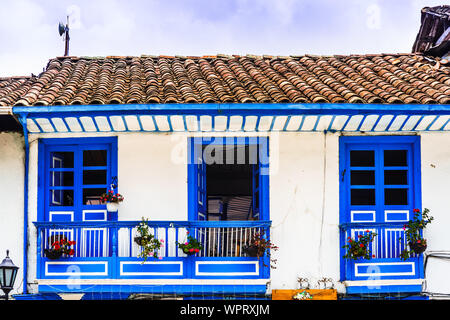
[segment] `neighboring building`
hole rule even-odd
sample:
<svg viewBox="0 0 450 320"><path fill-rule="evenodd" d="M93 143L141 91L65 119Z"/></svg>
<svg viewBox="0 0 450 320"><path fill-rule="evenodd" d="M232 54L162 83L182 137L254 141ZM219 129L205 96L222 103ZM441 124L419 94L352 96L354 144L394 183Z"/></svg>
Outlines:
<svg viewBox="0 0 450 320"><path fill-rule="evenodd" d="M446 59L450 58L450 5L443 5L445 6L429 7L423 8L421 14L421 26L413 46L412 52L418 52L439 57Z"/></svg>
<svg viewBox="0 0 450 320"><path fill-rule="evenodd" d="M4 204L1 209L1 250L10 249L12 258L24 276L17 280L16 298L54 298L71 294L81 298L126 298L135 293L172 294L201 298L206 296L269 297L273 290L298 289L298 278L306 278L313 289L328 277L341 296L348 298L364 295L428 297L432 294L450 294L446 256L450 252L448 183L450 176L450 66L444 60L415 53L336 56L229 56L181 57L159 56L123 57L61 57L50 60L44 71L36 77L0 81L0 106L10 120L19 119L24 133L8 131L0 134L1 196ZM403 227L417 209L429 208L434 220L423 232L428 241L427 252L404 260L399 255L405 247ZM165 242L158 259L139 259L140 248L133 240L141 217L148 218L153 233ZM378 233L370 246L371 260L344 260L346 238L365 234L366 229ZM277 266L271 270L270 256L250 257L243 250L252 235L263 231L279 249L270 253ZM74 255L52 260L44 252L60 237L76 241ZM125 197L117 213L108 210L99 197L112 186ZM186 240L187 231L204 245L200 253L187 257L175 244Z"/></svg>

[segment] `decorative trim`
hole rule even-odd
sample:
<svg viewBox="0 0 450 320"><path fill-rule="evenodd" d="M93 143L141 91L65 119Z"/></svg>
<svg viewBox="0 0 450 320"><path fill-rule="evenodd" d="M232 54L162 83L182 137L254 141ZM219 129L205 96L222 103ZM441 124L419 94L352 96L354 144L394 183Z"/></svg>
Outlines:
<svg viewBox="0 0 450 320"><path fill-rule="evenodd" d="M379 276L414 276L416 273L415 266L415 262L402 262L382 263L373 263L355 263L355 277L368 276L372 277ZM375 267L376 268L386 266L392 266L393 271L381 272L379 268L380 272L359 272L358 269L360 267L364 267L366 266L374 269L370 269L376 271ZM407 266L407 265L411 266L411 271L407 272L395 272L395 267L398 266Z"/></svg>
<svg viewBox="0 0 450 320"><path fill-rule="evenodd" d="M108 276L108 261L99 261L93 262L81 261L77 262L73 261L55 261L57 262L45 261L45 275L48 276ZM88 272L76 271L76 266L79 265L103 266L103 271L95 272ZM71 266L74 271L64 272L49 272L49 265L67 265L69 269ZM73 284L74 279L71 279L71 280ZM79 281L79 279L76 280Z"/></svg>
<svg viewBox="0 0 450 320"><path fill-rule="evenodd" d="M198 276L242 276L259 275L259 261L195 261L195 275ZM208 272L203 272L199 271L201 265L255 265L255 271L251 272L216 272L212 271Z"/></svg>
<svg viewBox="0 0 450 320"><path fill-rule="evenodd" d="M181 261L167 261L153 262L149 262L147 261L143 263L139 261L134 262L134 261L129 262L127 261L121 261L120 264L120 275L123 276L162 276L160 275L175 276L177 275L182 276L183 274L183 262ZM178 265L179 267L179 271L177 272L125 272L124 269L124 265Z"/></svg>
<svg viewBox="0 0 450 320"><path fill-rule="evenodd" d="M352 210L351 213L351 222L359 222L357 223L364 222L375 222L376 212L377 211L371 210ZM355 219L355 214L370 214L372 215L372 219L368 220L359 220Z"/></svg>
<svg viewBox="0 0 450 320"><path fill-rule="evenodd" d="M409 210L385 210L385 222L398 222L407 221L409 220L410 212ZM406 218L404 219L388 219L389 214L400 214L402 213L406 214Z"/></svg>

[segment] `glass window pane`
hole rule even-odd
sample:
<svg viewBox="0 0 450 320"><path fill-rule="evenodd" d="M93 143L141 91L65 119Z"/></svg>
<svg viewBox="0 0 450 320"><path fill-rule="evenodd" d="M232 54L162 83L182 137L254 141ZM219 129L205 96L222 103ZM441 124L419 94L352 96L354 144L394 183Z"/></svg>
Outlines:
<svg viewBox="0 0 450 320"><path fill-rule="evenodd" d="M375 152L372 150L352 150L354 151L350 151L350 165L353 167L373 167L375 163Z"/></svg>
<svg viewBox="0 0 450 320"><path fill-rule="evenodd" d="M107 151L105 150L84 150L83 153L83 166L106 166L107 164Z"/></svg>
<svg viewBox="0 0 450 320"><path fill-rule="evenodd" d="M74 184L74 173L71 171L67 171L63 172L59 171L52 171L50 174L50 186L55 187L63 187L61 186L72 187Z"/></svg>
<svg viewBox="0 0 450 320"><path fill-rule="evenodd" d="M375 171L369 170L352 170L351 173L351 185L375 185Z"/></svg>
<svg viewBox="0 0 450 320"><path fill-rule="evenodd" d="M407 185L408 183L407 174L408 170L385 170L384 173L384 181L385 185Z"/></svg>
<svg viewBox="0 0 450 320"><path fill-rule="evenodd" d="M408 205L408 197L407 193L408 189L387 189L389 188L385 189L385 205Z"/></svg>
<svg viewBox="0 0 450 320"><path fill-rule="evenodd" d="M103 184L107 184L107 171L105 170L84 170L83 173L83 183L84 185Z"/></svg>
<svg viewBox="0 0 450 320"><path fill-rule="evenodd" d="M384 166L407 166L407 150L385 150L384 153Z"/></svg>
<svg viewBox="0 0 450 320"><path fill-rule="evenodd" d="M375 205L375 189L351 189L351 205Z"/></svg>
<svg viewBox="0 0 450 320"><path fill-rule="evenodd" d="M50 206L73 206L74 202L73 198L74 194L73 190L50 190Z"/></svg>
<svg viewBox="0 0 450 320"><path fill-rule="evenodd" d="M51 152L50 155L50 168L73 168L74 166L74 153L72 152Z"/></svg>
<svg viewBox="0 0 450 320"><path fill-rule="evenodd" d="M100 200L101 199L101 195L106 192L106 188L84 188L83 191L83 204L86 205L98 205L102 204Z"/></svg>

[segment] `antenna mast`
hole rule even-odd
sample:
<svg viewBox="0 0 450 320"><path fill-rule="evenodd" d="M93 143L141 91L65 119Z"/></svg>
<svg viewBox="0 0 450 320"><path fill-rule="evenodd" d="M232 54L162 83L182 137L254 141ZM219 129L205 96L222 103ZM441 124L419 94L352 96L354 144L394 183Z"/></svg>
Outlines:
<svg viewBox="0 0 450 320"><path fill-rule="evenodd" d="M65 44L65 51L64 56L68 56L69 52L69 43L70 39L69 34L69 16L67 16L67 21L65 27L64 25L61 21L59 24L59 28L58 28L60 36L63 36L64 34Z"/></svg>

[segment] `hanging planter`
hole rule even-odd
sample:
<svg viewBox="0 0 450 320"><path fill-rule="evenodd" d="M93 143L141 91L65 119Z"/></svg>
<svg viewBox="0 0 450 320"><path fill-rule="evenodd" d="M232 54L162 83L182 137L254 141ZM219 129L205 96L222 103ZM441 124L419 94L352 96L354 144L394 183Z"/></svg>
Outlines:
<svg viewBox="0 0 450 320"><path fill-rule="evenodd" d="M112 189L107 192L108 193L103 193L101 196L101 201L102 203L106 203L107 210L108 212L112 212L114 213L118 211L119 206L120 202L122 202L124 198L121 194L117 193L115 193Z"/></svg>
<svg viewBox="0 0 450 320"><path fill-rule="evenodd" d="M414 215L413 219L408 222L408 224L404 225L403 229L405 233L406 242L408 243L409 249L405 248L400 255L401 259L405 260L421 254L426 250L427 246L427 241L423 237L423 230L433 219L433 217L428 215L429 209L425 208L421 214L420 209L413 209ZM400 242L404 241L403 237L400 237Z"/></svg>
<svg viewBox="0 0 450 320"><path fill-rule="evenodd" d="M119 203L117 202L108 202L106 203L107 211L110 212L117 212L119 207Z"/></svg>
<svg viewBox="0 0 450 320"><path fill-rule="evenodd" d="M415 254L419 254L423 253L426 249L427 247L426 240L424 239L420 240L417 240L417 241L413 243L409 243L409 246L412 251L414 251Z"/></svg>
<svg viewBox="0 0 450 320"><path fill-rule="evenodd" d="M62 255L62 251L58 250L49 249L45 249L44 252L46 257L51 260L58 260Z"/></svg>
<svg viewBox="0 0 450 320"><path fill-rule="evenodd" d="M177 243L178 246L186 255L191 256L195 255L195 254L200 252L203 248L203 247L199 241L195 238L190 235L189 236L189 232L187 232L187 241L183 243Z"/></svg>
<svg viewBox="0 0 450 320"><path fill-rule="evenodd" d="M45 249L44 252L45 256L49 259L54 260L60 259L63 254L65 254L69 256L73 256L75 253L74 249L70 247L76 244L76 242L74 241L68 241L67 239L63 238L62 239L54 241L52 244L50 249Z"/></svg>
<svg viewBox="0 0 450 320"><path fill-rule="evenodd" d="M155 238L153 234L151 234L149 228L147 219L142 218L142 220L137 228L138 235L134 237L134 242L140 246L141 250L138 257L143 258L142 264L150 257L158 259L162 259L162 257L158 255L160 249L163 245L164 239L159 240Z"/></svg>

